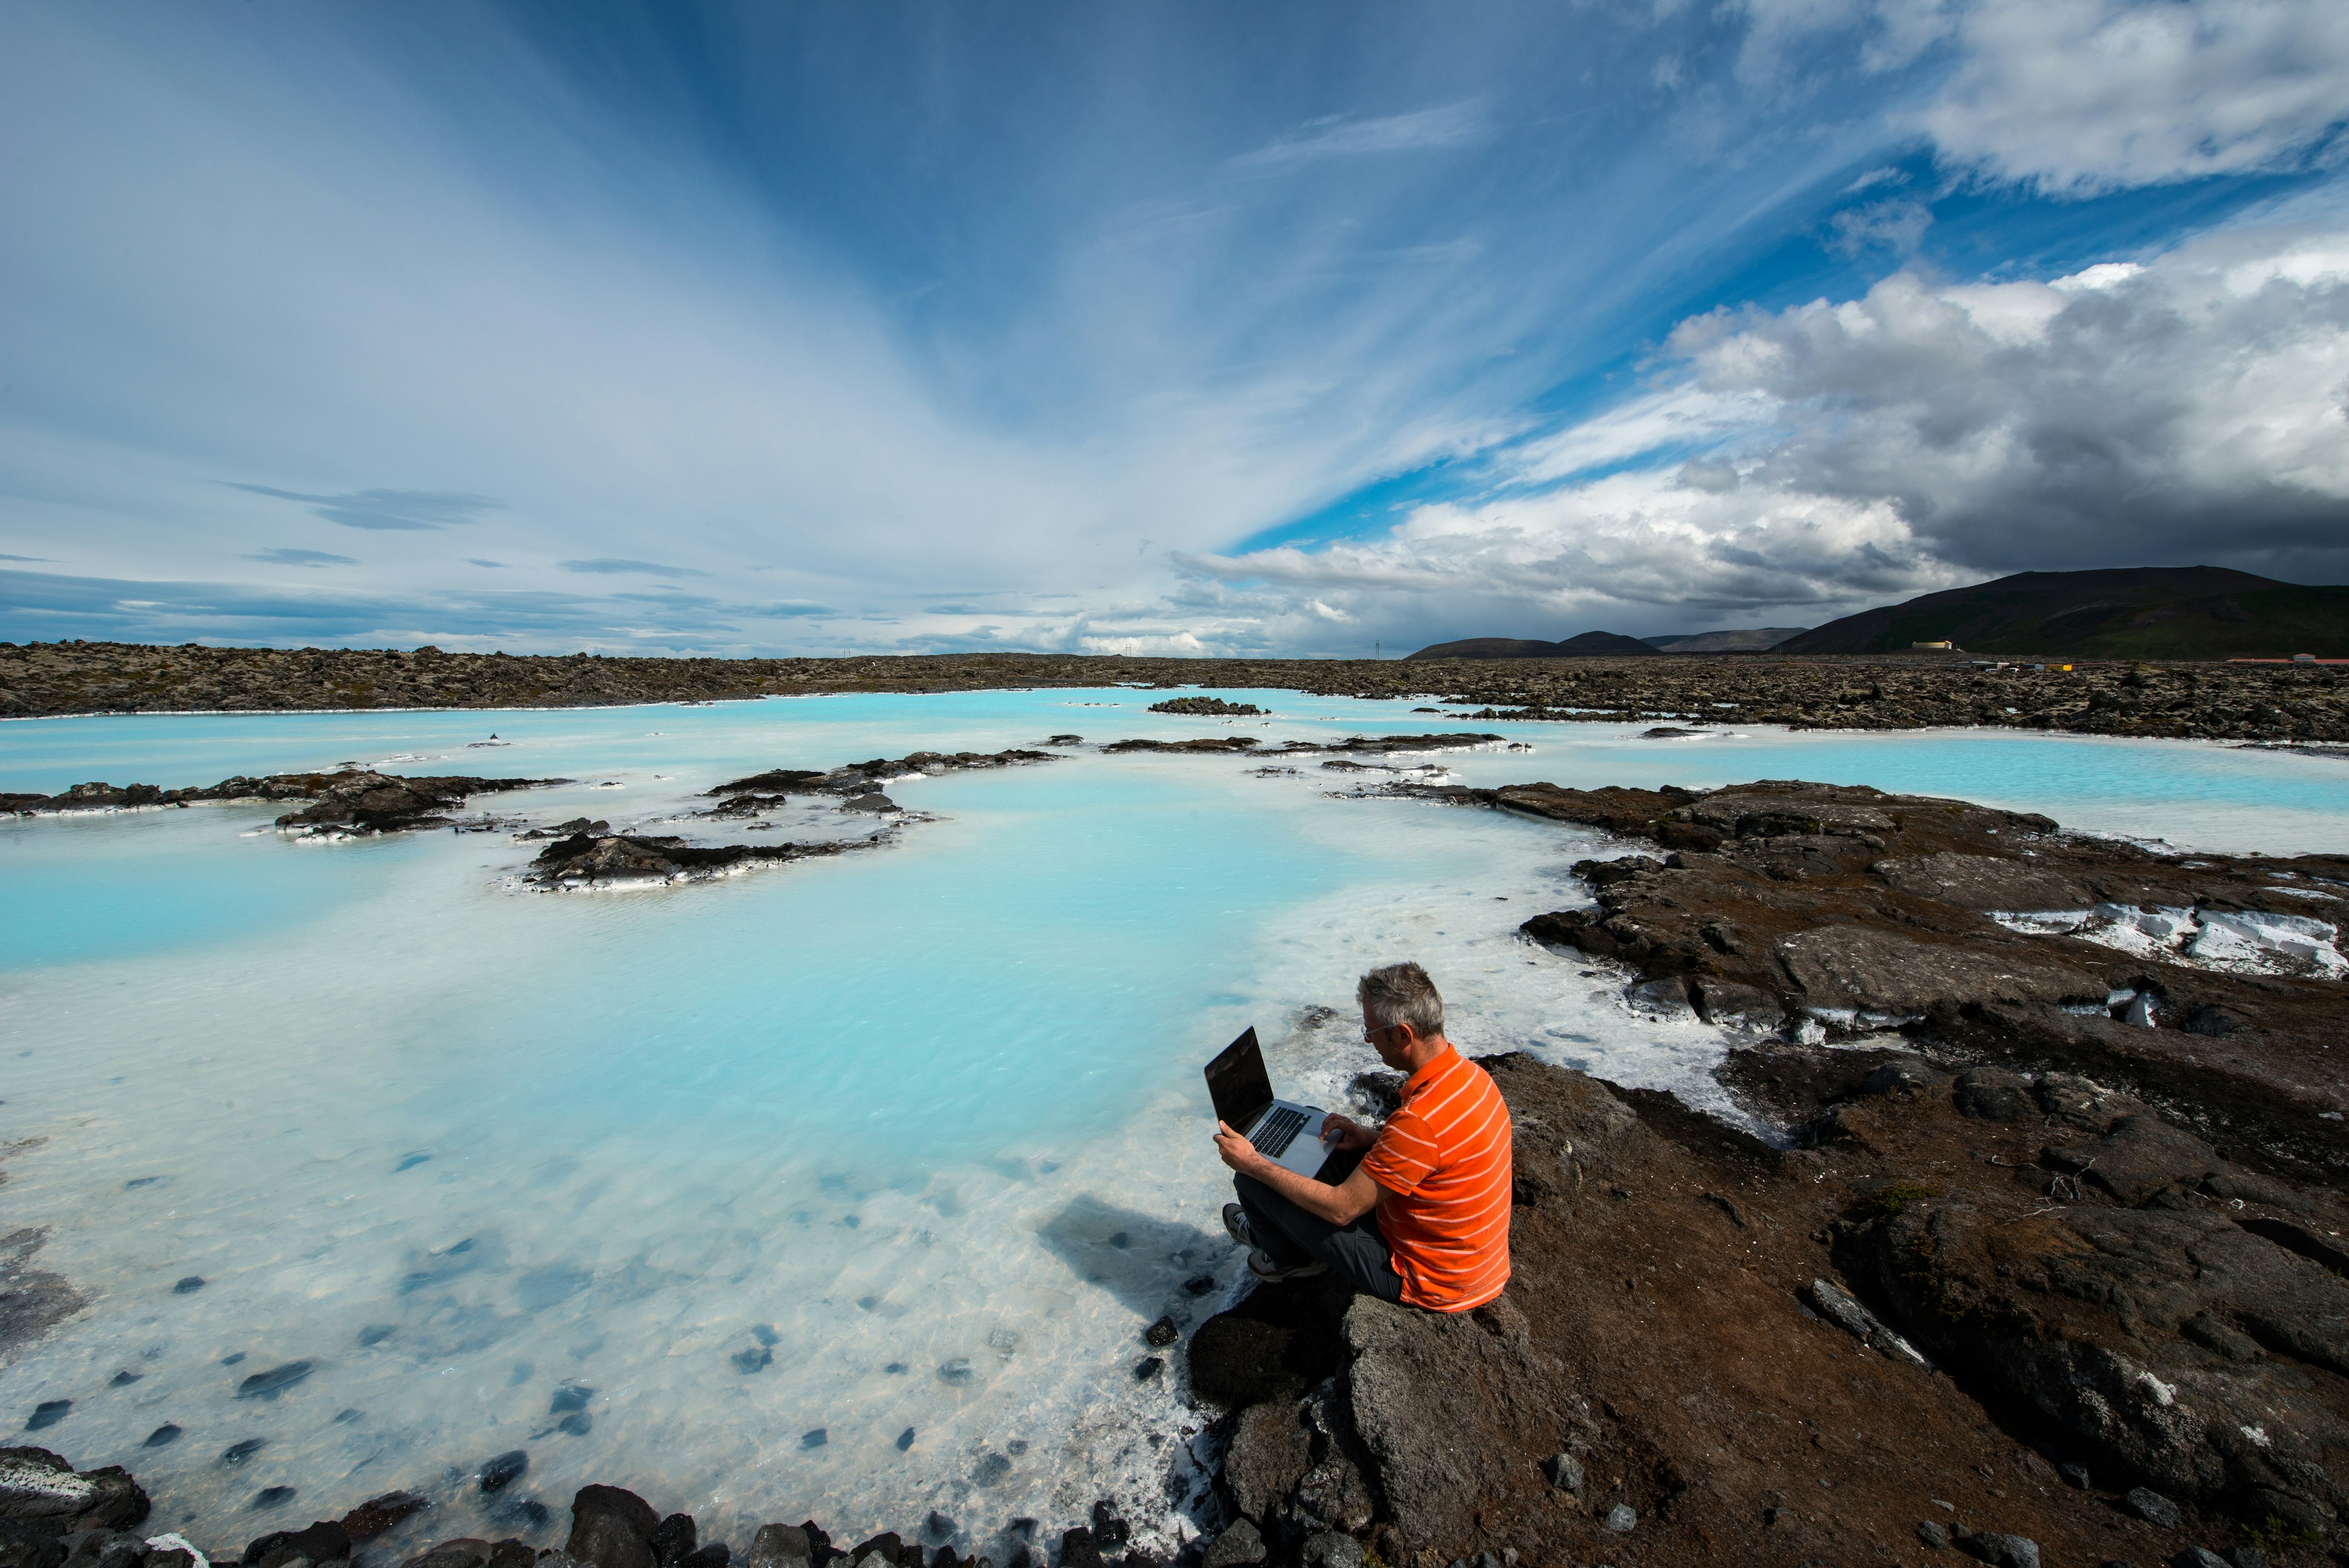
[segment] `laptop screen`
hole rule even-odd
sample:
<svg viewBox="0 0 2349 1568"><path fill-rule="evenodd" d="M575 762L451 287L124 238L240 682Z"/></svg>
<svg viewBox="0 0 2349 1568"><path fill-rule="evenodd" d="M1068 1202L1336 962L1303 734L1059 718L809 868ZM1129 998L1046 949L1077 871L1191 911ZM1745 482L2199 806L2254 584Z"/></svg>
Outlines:
<svg viewBox="0 0 2349 1568"><path fill-rule="evenodd" d="M1241 1133L1246 1133L1275 1099L1255 1031L1251 1025L1206 1067L1206 1075L1217 1117Z"/></svg>

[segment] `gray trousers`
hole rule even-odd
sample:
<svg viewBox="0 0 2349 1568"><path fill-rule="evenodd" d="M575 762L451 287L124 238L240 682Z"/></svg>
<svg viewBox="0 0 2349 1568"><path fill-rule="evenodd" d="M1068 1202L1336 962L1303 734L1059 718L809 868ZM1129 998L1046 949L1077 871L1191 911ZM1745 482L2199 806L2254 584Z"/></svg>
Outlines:
<svg viewBox="0 0 2349 1568"><path fill-rule="evenodd" d="M1284 1269L1319 1261L1359 1291L1393 1303L1401 1301L1402 1281L1392 1266L1389 1248L1371 1211L1342 1228L1311 1214L1250 1176L1235 1176L1235 1189L1259 1247Z"/></svg>

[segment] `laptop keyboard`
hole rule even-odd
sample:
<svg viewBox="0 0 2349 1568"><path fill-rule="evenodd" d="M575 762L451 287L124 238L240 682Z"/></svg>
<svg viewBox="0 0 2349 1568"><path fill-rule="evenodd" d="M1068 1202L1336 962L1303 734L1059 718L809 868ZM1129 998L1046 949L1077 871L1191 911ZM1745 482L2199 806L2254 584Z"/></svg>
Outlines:
<svg viewBox="0 0 2349 1568"><path fill-rule="evenodd" d="M1270 1158L1278 1159L1294 1141L1306 1125L1308 1118L1304 1113L1288 1107L1276 1106L1258 1125L1250 1137L1250 1142L1258 1151Z"/></svg>

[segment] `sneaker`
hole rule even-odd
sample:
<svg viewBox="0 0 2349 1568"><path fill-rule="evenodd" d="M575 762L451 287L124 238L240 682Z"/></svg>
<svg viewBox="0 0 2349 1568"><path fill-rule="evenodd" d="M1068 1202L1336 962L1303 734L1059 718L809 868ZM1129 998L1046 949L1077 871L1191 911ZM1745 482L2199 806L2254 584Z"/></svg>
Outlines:
<svg viewBox="0 0 2349 1568"><path fill-rule="evenodd" d="M1314 1277L1327 1272L1327 1265L1316 1261L1293 1267L1283 1268L1266 1251L1257 1249L1251 1251L1247 1259L1248 1269L1257 1278L1267 1282L1279 1282L1290 1280Z"/></svg>
<svg viewBox="0 0 2349 1568"><path fill-rule="evenodd" d="M1237 1244L1254 1249L1257 1245L1245 1208L1236 1201L1222 1206L1222 1220L1226 1231Z"/></svg>

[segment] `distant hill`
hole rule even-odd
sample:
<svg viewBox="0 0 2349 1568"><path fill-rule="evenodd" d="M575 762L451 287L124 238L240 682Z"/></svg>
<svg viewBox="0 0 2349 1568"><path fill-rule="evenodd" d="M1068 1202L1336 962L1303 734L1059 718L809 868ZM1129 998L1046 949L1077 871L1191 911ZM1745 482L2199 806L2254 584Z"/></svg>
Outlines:
<svg viewBox="0 0 2349 1568"><path fill-rule="evenodd" d="M1433 645L1407 656L1410 659L1547 659L1597 657L1659 657L1659 650L1640 639L1596 629L1559 642L1495 638L1471 639Z"/></svg>
<svg viewBox="0 0 2349 1568"><path fill-rule="evenodd" d="M1755 652L1772 649L1807 630L1804 628L1765 628L1713 631L1696 634L1667 634L1640 639L1661 651L1681 654L1727 652Z"/></svg>
<svg viewBox="0 0 2349 1568"><path fill-rule="evenodd" d="M2225 568L2197 566L2020 574L1835 620L1781 644L1774 651L1784 653L1878 653L1905 650L1914 643L1951 640L1967 652L2158 659L2200 659L2235 657L2349 656L2349 587L2293 585Z"/></svg>

